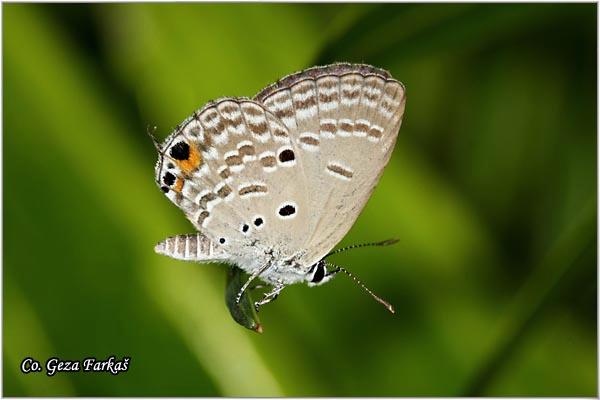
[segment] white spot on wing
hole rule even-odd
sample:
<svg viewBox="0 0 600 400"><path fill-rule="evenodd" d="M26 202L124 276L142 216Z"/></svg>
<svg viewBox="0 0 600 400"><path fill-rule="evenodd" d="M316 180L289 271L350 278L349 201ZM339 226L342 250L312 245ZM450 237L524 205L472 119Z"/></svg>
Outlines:
<svg viewBox="0 0 600 400"><path fill-rule="evenodd" d="M302 120L311 118L317 115L317 107L318 106L314 105L307 108L301 109L297 109L297 113L296 115L297 119L301 119Z"/></svg>
<svg viewBox="0 0 600 400"><path fill-rule="evenodd" d="M193 172L192 176L196 178L199 178L205 176L209 174L210 170L207 164L206 163L202 163L202 165L197 170Z"/></svg>
<svg viewBox="0 0 600 400"><path fill-rule="evenodd" d="M202 155L204 159L208 160L213 159L217 159L219 155L218 151L213 147L209 147L202 151Z"/></svg>
<svg viewBox="0 0 600 400"><path fill-rule="evenodd" d="M321 102L319 103L319 107L320 111L325 112L327 112L335 110L339 107L339 105L338 101L333 100L335 101L325 102Z"/></svg>
<svg viewBox="0 0 600 400"><path fill-rule="evenodd" d="M217 196L215 199L207 203L207 211L212 211L213 208L222 201L223 201L223 199Z"/></svg>
<svg viewBox="0 0 600 400"><path fill-rule="evenodd" d="M212 136L212 139L216 145L222 145L226 144L229 140L229 135L227 130L223 130L222 132L221 130L221 134Z"/></svg>
<svg viewBox="0 0 600 400"><path fill-rule="evenodd" d="M200 122L195 119L192 119L186 126L184 130L184 135L191 138L198 139L199 139L201 134L203 134L203 130L201 125Z"/></svg>

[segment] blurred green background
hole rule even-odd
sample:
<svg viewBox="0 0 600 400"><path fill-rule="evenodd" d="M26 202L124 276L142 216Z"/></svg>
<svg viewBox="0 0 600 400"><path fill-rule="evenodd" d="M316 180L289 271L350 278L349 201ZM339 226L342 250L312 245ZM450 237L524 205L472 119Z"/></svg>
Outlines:
<svg viewBox="0 0 600 400"><path fill-rule="evenodd" d="M3 371L4 395L169 396L435 396L482 395L593 396L597 393L596 298L596 181L596 4L390 4L386 5L186 4L99 4L93 5L3 4L3 142L4 170ZM260 336L237 325L228 314L223 297L225 274L223 266L183 263L153 254L155 241L194 229L154 185L155 150L145 134L147 125L157 125L160 138L208 100L222 96L250 96L282 76L309 66L337 61L366 62L389 70L407 86L407 110L394 155L370 202L342 244L398 237L401 243L393 247L358 250L337 256L337 262L346 266L398 309L393 317L342 276L321 287L293 286L260 313L266 331ZM130 371L116 376L105 374L22 375L18 369L23 357L76 359L131 356Z"/></svg>

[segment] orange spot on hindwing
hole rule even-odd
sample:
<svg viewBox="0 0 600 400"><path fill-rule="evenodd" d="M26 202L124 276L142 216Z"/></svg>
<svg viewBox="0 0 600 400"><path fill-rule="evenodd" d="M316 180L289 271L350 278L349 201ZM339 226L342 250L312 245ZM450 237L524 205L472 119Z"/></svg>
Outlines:
<svg viewBox="0 0 600 400"><path fill-rule="evenodd" d="M184 140L181 140L174 144L169 151L170 157L177 165L184 175L189 175L201 165L202 159L200 152L196 145L191 145Z"/></svg>
<svg viewBox="0 0 600 400"><path fill-rule="evenodd" d="M183 178L179 177L176 181L174 186L173 189L175 192L180 193L182 190L184 185L184 181Z"/></svg>
<svg viewBox="0 0 600 400"><path fill-rule="evenodd" d="M175 160L178 166L184 174L189 175L201 165L202 161L202 157L198 149L194 146L190 146L188 159L179 160Z"/></svg>

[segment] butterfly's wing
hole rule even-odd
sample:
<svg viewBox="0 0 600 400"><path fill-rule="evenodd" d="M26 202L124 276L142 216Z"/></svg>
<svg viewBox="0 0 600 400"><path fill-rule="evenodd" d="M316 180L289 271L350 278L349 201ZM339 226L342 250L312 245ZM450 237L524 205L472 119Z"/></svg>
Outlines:
<svg viewBox="0 0 600 400"><path fill-rule="evenodd" d="M319 260L343 238L354 223L370 196L391 156L403 115L405 100L404 86L390 76L388 72L365 65L335 64L329 66L312 68L287 77L261 91L255 98L283 122L300 153L302 161L302 179L307 183L308 203L310 210L307 222L309 234L302 245L306 250L302 261L307 265L311 265Z"/></svg>
<svg viewBox="0 0 600 400"><path fill-rule="evenodd" d="M299 155L301 151L291 137L289 129L261 104L249 99L224 98L210 103L190 117L167 138L161 148L156 170L157 182L170 200L182 209L194 226L208 238L216 249L227 255L229 261L235 263L248 272L252 272L269 260L284 260L297 252L309 232L304 222L309 219L311 211L307 206L310 188L303 174L298 172L302 165Z"/></svg>

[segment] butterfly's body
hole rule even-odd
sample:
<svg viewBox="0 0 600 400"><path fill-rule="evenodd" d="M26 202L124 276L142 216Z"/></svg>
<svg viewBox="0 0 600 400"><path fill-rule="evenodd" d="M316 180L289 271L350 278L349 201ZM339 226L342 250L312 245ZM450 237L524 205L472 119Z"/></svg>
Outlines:
<svg viewBox="0 0 600 400"><path fill-rule="evenodd" d="M254 273L262 267L268 265L261 278L270 284L274 285L279 284L288 285L301 282L306 280L306 276L311 266L298 263L299 255L288 258L280 258L275 249L272 249L265 253L258 255L255 259L249 258L244 258L234 259L233 263L243 269L250 274Z"/></svg>
<svg viewBox="0 0 600 400"><path fill-rule="evenodd" d="M232 263L276 287L302 282L315 282L316 266L349 230L366 203L392 153L404 110L404 87L385 71L364 65L335 64L310 69L289 76L266 88L253 98L226 98L211 102L181 124L159 147L160 156L156 169L157 182L169 199L182 209L199 233L167 239L157 245L157 252L177 258L204 262L221 261Z"/></svg>

